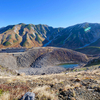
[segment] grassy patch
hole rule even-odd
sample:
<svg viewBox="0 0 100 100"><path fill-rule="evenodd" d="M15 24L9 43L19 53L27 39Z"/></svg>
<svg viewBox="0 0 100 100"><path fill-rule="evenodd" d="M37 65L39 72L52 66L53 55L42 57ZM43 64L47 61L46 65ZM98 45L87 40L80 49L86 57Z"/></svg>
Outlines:
<svg viewBox="0 0 100 100"><path fill-rule="evenodd" d="M32 34L30 34L32 38L36 37Z"/></svg>
<svg viewBox="0 0 100 100"><path fill-rule="evenodd" d="M94 65L95 66L91 65L93 66L86 66L81 68L77 68L72 71L74 72L82 71L93 70L98 69L98 66Z"/></svg>
<svg viewBox="0 0 100 100"><path fill-rule="evenodd" d="M18 40L13 40L14 43L18 42L16 41Z"/></svg>
<svg viewBox="0 0 100 100"><path fill-rule="evenodd" d="M57 64L60 65L66 65L75 64L79 64L77 63L63 63L61 64Z"/></svg>
<svg viewBox="0 0 100 100"><path fill-rule="evenodd" d="M2 95L4 91L1 89L0 90L0 97Z"/></svg>
<svg viewBox="0 0 100 100"><path fill-rule="evenodd" d="M8 35L9 36L5 39L10 40L12 36L10 35L12 34Z"/></svg>
<svg viewBox="0 0 100 100"><path fill-rule="evenodd" d="M39 36L36 32L36 39L35 40L39 42L37 43L41 43L42 41L39 37Z"/></svg>
<svg viewBox="0 0 100 100"><path fill-rule="evenodd" d="M21 35L25 34L23 33L25 26L25 24L21 24L21 29L19 31L19 35L23 36Z"/></svg>
<svg viewBox="0 0 100 100"><path fill-rule="evenodd" d="M25 47L25 45L27 42L27 40L23 42L22 46Z"/></svg>
<svg viewBox="0 0 100 100"><path fill-rule="evenodd" d="M8 46L12 44L11 43L7 41L3 43L4 46Z"/></svg>
<svg viewBox="0 0 100 100"><path fill-rule="evenodd" d="M25 26L27 29L31 30L31 25L29 24Z"/></svg>
<svg viewBox="0 0 100 100"><path fill-rule="evenodd" d="M76 51L81 52L87 54L93 54L91 55L95 54L99 54L100 52L100 47L94 46L87 46L89 47L79 48L81 49L76 49Z"/></svg>
<svg viewBox="0 0 100 100"><path fill-rule="evenodd" d="M87 66L98 65L100 64L100 58L96 59L94 59L89 62L88 63L85 67Z"/></svg>
<svg viewBox="0 0 100 100"><path fill-rule="evenodd" d="M18 41L18 36L19 35L15 34L15 37Z"/></svg>

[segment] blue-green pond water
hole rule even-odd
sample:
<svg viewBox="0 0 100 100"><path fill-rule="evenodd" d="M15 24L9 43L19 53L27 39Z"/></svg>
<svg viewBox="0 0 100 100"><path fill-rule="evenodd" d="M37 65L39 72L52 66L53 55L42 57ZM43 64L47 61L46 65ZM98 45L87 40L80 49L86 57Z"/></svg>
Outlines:
<svg viewBox="0 0 100 100"><path fill-rule="evenodd" d="M78 67L80 65L78 64L61 64L56 66L58 66L58 67L71 68Z"/></svg>

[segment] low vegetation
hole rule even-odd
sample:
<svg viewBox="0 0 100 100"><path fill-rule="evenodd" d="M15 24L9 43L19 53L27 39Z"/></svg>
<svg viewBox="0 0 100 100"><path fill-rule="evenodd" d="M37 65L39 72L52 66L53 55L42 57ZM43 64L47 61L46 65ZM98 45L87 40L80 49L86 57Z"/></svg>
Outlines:
<svg viewBox="0 0 100 100"><path fill-rule="evenodd" d="M9 40L11 39L12 35L11 34L9 35L8 36L6 39Z"/></svg>
<svg viewBox="0 0 100 100"><path fill-rule="evenodd" d="M29 24L25 26L27 29L31 30L31 25Z"/></svg>
<svg viewBox="0 0 100 100"><path fill-rule="evenodd" d="M42 41L39 37L39 36L36 32L36 39L35 40L39 42L37 43L41 43Z"/></svg>
<svg viewBox="0 0 100 100"><path fill-rule="evenodd" d="M27 40L25 40L22 45L24 48L27 42Z"/></svg>
<svg viewBox="0 0 100 100"><path fill-rule="evenodd" d="M19 35L15 34L15 37L18 41L18 36Z"/></svg>
<svg viewBox="0 0 100 100"><path fill-rule="evenodd" d="M16 43L17 41L18 40L13 40L13 43Z"/></svg>
<svg viewBox="0 0 100 100"><path fill-rule="evenodd" d="M12 30L15 25L8 25L8 26L3 28L0 30L0 34L9 30Z"/></svg>
<svg viewBox="0 0 100 100"><path fill-rule="evenodd" d="M19 35L21 35L21 37L24 33L22 32L24 32L25 24L22 23L21 25L21 29L19 31Z"/></svg>
<svg viewBox="0 0 100 100"><path fill-rule="evenodd" d="M85 54L91 55L100 54L100 47L94 46L87 46L89 47L85 47L78 49L76 49L76 51L81 52Z"/></svg>
<svg viewBox="0 0 100 100"><path fill-rule="evenodd" d="M7 41L3 43L4 46L8 46L12 44L11 43Z"/></svg>
<svg viewBox="0 0 100 100"><path fill-rule="evenodd" d="M30 92L34 92L35 94L35 100L100 100L100 68L91 70L74 72L69 72L57 74L45 75L35 75L27 76L23 73L19 76L0 76L0 100L19 100L25 93L29 91Z"/></svg>
<svg viewBox="0 0 100 100"><path fill-rule="evenodd" d="M30 34L32 38L36 37L32 34Z"/></svg>

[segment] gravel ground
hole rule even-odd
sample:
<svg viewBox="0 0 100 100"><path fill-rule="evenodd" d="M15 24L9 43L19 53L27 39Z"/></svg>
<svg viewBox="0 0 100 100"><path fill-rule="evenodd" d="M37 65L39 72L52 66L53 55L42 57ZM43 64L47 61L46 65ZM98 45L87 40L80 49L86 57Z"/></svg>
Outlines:
<svg viewBox="0 0 100 100"><path fill-rule="evenodd" d="M27 68L21 69L17 72L21 73L25 73L27 75L40 75L44 73L47 74L53 74L62 72L66 70L65 68L61 67L43 67L41 68Z"/></svg>

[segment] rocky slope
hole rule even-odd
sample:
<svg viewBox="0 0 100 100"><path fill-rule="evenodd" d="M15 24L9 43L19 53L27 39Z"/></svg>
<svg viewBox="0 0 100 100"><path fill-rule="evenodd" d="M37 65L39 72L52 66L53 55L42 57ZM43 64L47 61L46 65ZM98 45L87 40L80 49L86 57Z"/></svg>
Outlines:
<svg viewBox="0 0 100 100"><path fill-rule="evenodd" d="M60 67L54 67L58 64L65 63L79 63L79 64L81 63L86 64L89 60L89 58L84 54L68 49L61 48L49 47L36 47L38 48L34 48L29 50L25 53L21 55L15 57L17 57L17 64L19 68L19 72L21 73L22 72L27 73L25 74L30 75L34 74L35 75L44 73L46 74L59 73L64 71L67 69Z"/></svg>
<svg viewBox="0 0 100 100"><path fill-rule="evenodd" d="M33 47L50 46L61 47L73 49L76 49L88 46L95 46L99 47L100 45L100 24L94 23L84 23L75 25L65 28L55 28L45 25L40 25L42 24L37 25L29 24L19 23L21 24L14 25L10 25L6 27L0 28L0 46L1 48L14 47L24 47L29 48Z"/></svg>
<svg viewBox="0 0 100 100"><path fill-rule="evenodd" d="M57 73L64 71L66 69L59 67L53 67L57 65L57 64L66 63L80 63L78 64L82 63L86 64L89 60L89 58L84 54L68 49L63 48L49 47L38 47L30 49L28 51L16 53L4 53L0 54L0 65L7 68L7 67L11 69L18 70L20 71L18 72L24 72L28 74L41 74L45 72L46 74Z"/></svg>
<svg viewBox="0 0 100 100"><path fill-rule="evenodd" d="M88 61L88 57L84 54L68 49L61 48L49 47L36 47L38 48L33 48L29 50L25 53L17 57L17 63L19 67L34 67L38 68L42 67L53 66L60 63L72 63L70 62L75 63L86 63Z"/></svg>

